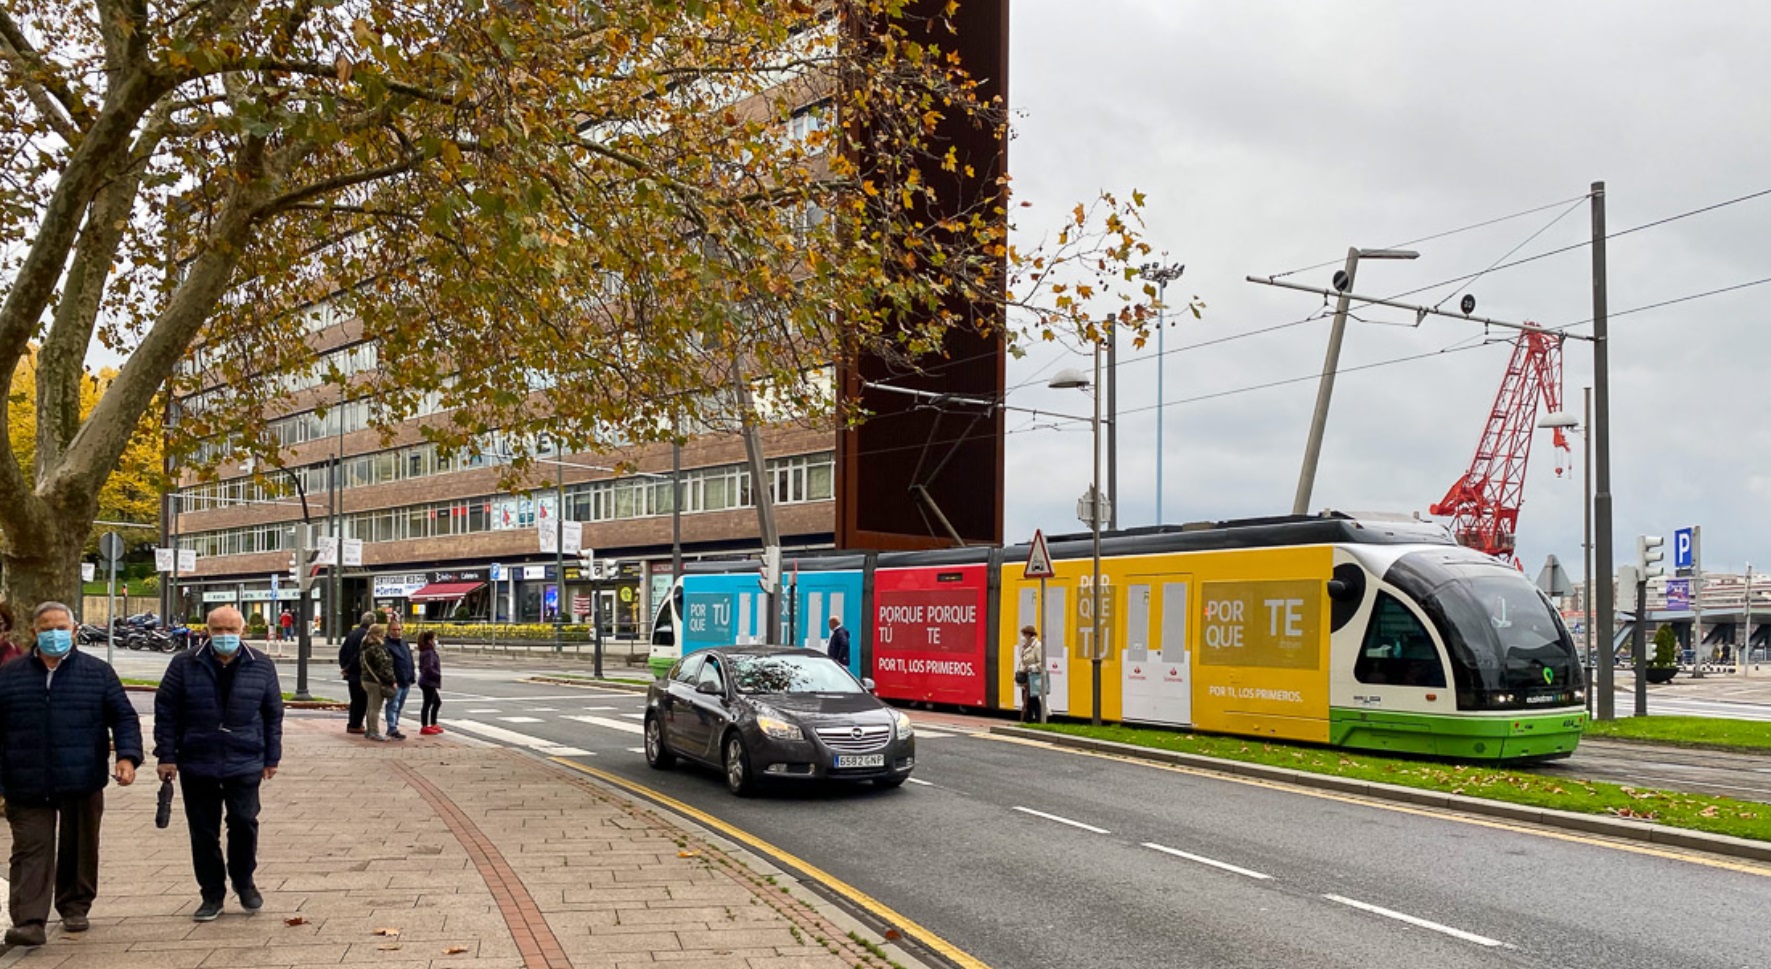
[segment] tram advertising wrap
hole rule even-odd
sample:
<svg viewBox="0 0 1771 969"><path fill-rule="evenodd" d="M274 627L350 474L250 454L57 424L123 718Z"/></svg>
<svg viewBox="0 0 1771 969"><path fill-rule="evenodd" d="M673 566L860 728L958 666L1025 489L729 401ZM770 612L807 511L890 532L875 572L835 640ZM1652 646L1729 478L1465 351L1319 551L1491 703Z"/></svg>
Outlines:
<svg viewBox="0 0 1771 969"><path fill-rule="evenodd" d="M880 697L979 706L985 705L985 665L987 568L983 564L940 568L879 569L875 576L874 676Z"/></svg>
<svg viewBox="0 0 1771 969"><path fill-rule="evenodd" d="M1322 579L1287 579L1264 581L1208 581L1201 584L1202 604L1194 709L1196 725L1207 730L1240 731L1321 741L1328 738L1329 682L1327 666L1328 628ZM1296 558L1298 553L1242 553L1245 562L1257 556ZM1317 555L1321 572L1326 576L1327 556Z"/></svg>

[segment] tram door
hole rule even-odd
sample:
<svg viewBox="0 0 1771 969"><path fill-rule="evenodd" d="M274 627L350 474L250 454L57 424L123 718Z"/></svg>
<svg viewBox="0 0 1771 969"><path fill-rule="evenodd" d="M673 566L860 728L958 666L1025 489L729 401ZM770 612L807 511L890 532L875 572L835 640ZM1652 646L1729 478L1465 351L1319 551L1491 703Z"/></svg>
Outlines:
<svg viewBox="0 0 1771 969"><path fill-rule="evenodd" d="M1191 723L1191 682L1187 636L1189 578L1166 575L1133 577L1127 589L1125 647L1121 660L1123 719L1179 725Z"/></svg>
<svg viewBox="0 0 1771 969"><path fill-rule="evenodd" d="M1042 626L1038 621L1040 592L1037 584L1023 587L1020 592L1015 630L1018 643L1018 630L1030 624L1042 628L1046 657L1045 670L1048 681L1048 713L1067 713L1070 707L1068 672L1069 660L1066 615L1066 590L1063 585L1053 582L1047 584L1045 595L1045 621ZM1022 687L1016 687L1016 701L1020 703Z"/></svg>

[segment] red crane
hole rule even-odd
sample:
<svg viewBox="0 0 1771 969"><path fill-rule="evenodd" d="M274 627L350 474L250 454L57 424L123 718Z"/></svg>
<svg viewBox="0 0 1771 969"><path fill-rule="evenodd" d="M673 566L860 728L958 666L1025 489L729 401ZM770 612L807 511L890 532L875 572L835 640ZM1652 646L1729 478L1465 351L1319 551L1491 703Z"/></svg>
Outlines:
<svg viewBox="0 0 1771 969"><path fill-rule="evenodd" d="M1540 399L1550 413L1560 412L1562 400L1561 338L1528 324L1529 328L1521 332L1469 469L1429 511L1434 515L1451 517L1450 530L1460 544L1475 548L1515 565L1515 534ZM1554 429L1554 445L1565 451L1569 448L1562 429Z"/></svg>

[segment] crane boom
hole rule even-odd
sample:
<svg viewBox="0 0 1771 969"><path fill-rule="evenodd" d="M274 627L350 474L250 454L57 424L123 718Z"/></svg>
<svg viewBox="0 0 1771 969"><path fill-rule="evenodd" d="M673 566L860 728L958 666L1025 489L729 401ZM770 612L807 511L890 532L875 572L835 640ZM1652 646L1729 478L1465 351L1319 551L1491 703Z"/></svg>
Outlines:
<svg viewBox="0 0 1771 969"><path fill-rule="evenodd" d="M1453 518L1449 528L1459 543L1482 551L1515 565L1515 535L1539 403L1553 413L1562 410L1561 338L1532 325L1517 337L1511 359L1468 470L1454 483L1440 502L1429 507L1431 514ZM1554 428L1554 446L1568 450L1565 432Z"/></svg>

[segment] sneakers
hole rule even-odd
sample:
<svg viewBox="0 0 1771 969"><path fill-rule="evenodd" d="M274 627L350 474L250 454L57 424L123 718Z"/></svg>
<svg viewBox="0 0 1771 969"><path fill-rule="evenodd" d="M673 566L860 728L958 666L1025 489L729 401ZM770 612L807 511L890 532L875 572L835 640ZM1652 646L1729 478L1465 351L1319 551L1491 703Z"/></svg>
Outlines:
<svg viewBox="0 0 1771 969"><path fill-rule="evenodd" d="M397 740L402 740L407 739L407 735L397 730L392 730L387 735L388 739Z"/></svg>
<svg viewBox="0 0 1771 969"><path fill-rule="evenodd" d="M377 742L386 742L388 738L380 734L373 734L365 733L364 738L365 740Z"/></svg>
<svg viewBox="0 0 1771 969"><path fill-rule="evenodd" d="M444 731L438 725L428 725L421 728L420 735L430 736L440 734Z"/></svg>
<svg viewBox="0 0 1771 969"><path fill-rule="evenodd" d="M237 892L241 907L248 912L257 912L263 907L263 895L253 886L241 887Z"/></svg>
<svg viewBox="0 0 1771 969"><path fill-rule="evenodd" d="M63 915L62 922L64 931L70 933L80 933L90 930L90 921L86 915Z"/></svg>
<svg viewBox="0 0 1771 969"><path fill-rule="evenodd" d="M193 920L199 922L207 922L216 920L222 912L223 904L222 899L203 900L192 916Z"/></svg>
<svg viewBox="0 0 1771 969"><path fill-rule="evenodd" d="M10 946L31 947L43 946L46 942L45 927L41 922L11 927L5 932L4 939L5 943Z"/></svg>

